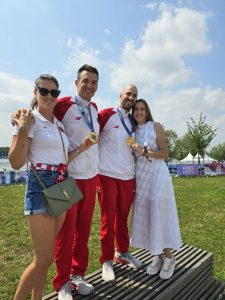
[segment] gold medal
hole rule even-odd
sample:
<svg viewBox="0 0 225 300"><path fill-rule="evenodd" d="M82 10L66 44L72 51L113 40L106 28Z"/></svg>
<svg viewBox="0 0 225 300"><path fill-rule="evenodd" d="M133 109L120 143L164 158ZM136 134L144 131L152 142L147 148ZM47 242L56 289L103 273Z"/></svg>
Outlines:
<svg viewBox="0 0 225 300"><path fill-rule="evenodd" d="M135 140L133 136L129 136L126 141L126 143L130 146L135 143Z"/></svg>
<svg viewBox="0 0 225 300"><path fill-rule="evenodd" d="M97 143L98 141L98 134L94 132L90 132L88 135L89 140L94 143Z"/></svg>

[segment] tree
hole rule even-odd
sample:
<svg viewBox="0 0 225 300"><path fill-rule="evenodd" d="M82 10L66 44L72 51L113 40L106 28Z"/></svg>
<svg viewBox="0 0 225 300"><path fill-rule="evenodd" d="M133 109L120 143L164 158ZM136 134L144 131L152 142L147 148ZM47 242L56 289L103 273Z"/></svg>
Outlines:
<svg viewBox="0 0 225 300"><path fill-rule="evenodd" d="M0 157L7 157L7 155L8 157L9 147L0 147Z"/></svg>
<svg viewBox="0 0 225 300"><path fill-rule="evenodd" d="M191 118L191 122L187 122L188 132L190 135L190 140L192 144L192 145L196 150L198 154L204 157L206 148L208 147L213 139L216 135L216 133L217 129L213 129L211 124L210 125L205 122L206 116L204 116L201 112L199 120L197 123L193 118ZM198 163L200 163L200 159L198 156Z"/></svg>
<svg viewBox="0 0 225 300"><path fill-rule="evenodd" d="M195 152L195 148L193 148L193 146L191 142L191 138L189 133L187 133L177 139L175 144L174 151L174 155L176 159L181 160L185 157L186 157L189 152L192 154L196 153Z"/></svg>
<svg viewBox="0 0 225 300"><path fill-rule="evenodd" d="M225 142L221 144L219 144L211 148L209 155L219 161L225 161Z"/></svg>
<svg viewBox="0 0 225 300"><path fill-rule="evenodd" d="M171 129L167 129L166 131L165 129L165 134L167 139L169 155L169 159L167 160L171 161L175 158L174 154L174 150L178 136L176 132L175 131Z"/></svg>

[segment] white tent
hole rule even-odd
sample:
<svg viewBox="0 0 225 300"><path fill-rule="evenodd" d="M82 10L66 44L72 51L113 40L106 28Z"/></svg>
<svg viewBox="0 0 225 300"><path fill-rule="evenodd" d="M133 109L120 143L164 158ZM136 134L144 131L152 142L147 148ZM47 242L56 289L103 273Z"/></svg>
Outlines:
<svg viewBox="0 0 225 300"><path fill-rule="evenodd" d="M217 162L217 160L212 158L206 154L205 155L203 158L199 153L200 164L201 163L210 163ZM197 163L198 163L198 152L194 158L194 162Z"/></svg>
<svg viewBox="0 0 225 300"><path fill-rule="evenodd" d="M205 154L204 159L204 163L208 163L217 162L217 160L213 158L212 159L209 155Z"/></svg>
<svg viewBox="0 0 225 300"><path fill-rule="evenodd" d="M193 164L194 162L194 158L191 153L187 153L189 154L184 158L176 163L180 164Z"/></svg>

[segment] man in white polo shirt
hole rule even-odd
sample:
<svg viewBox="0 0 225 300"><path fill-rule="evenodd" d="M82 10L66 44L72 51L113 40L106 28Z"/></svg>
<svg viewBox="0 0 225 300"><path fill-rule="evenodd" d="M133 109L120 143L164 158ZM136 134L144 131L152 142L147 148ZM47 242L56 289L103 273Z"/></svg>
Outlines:
<svg viewBox="0 0 225 300"><path fill-rule="evenodd" d="M137 98L138 91L135 85L129 84L120 92L120 107L104 109L99 112L100 135L99 144L99 178L100 184L99 201L101 209L101 227L100 231L101 247L102 252L100 260L103 265L102 270L102 279L107 282L115 280L115 275L113 269L113 260L122 263L128 264L135 269L141 267L141 262L129 253L129 236L127 223L130 210L134 197L135 190L134 167L134 159L130 145L133 141L133 131L134 127L130 113L129 113ZM114 253L114 240L116 243L116 253Z"/></svg>
<svg viewBox="0 0 225 300"><path fill-rule="evenodd" d="M58 300L72 300L71 289L71 282L76 287L78 294L85 295L91 294L94 290L93 286L85 280L84 276L88 265L88 242L94 209L95 205L98 161L97 136L99 132L99 125L97 119L98 113L96 104L91 101L98 87L98 83L99 75L97 69L88 65L84 65L78 70L77 77L75 82L77 91L75 95L59 99L54 112L55 115L64 125L67 136L69 140L69 151L73 149L77 149L79 155L69 164L69 175L74 178L83 194L83 198L78 204L73 206L67 213L66 219L60 232L56 240L55 255L55 259L57 270L57 274L53 280L53 284L58 292ZM87 151L82 151L82 143L87 136L89 135L93 144Z"/></svg>

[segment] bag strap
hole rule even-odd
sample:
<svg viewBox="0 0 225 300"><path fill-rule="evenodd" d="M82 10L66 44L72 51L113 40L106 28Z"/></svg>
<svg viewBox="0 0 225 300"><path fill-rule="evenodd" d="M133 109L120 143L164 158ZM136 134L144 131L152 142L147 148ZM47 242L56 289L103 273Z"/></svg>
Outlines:
<svg viewBox="0 0 225 300"><path fill-rule="evenodd" d="M32 170L36 178L40 184L43 188L45 191L46 189L46 187L45 186L38 175L34 167L32 165Z"/></svg>
<svg viewBox="0 0 225 300"><path fill-rule="evenodd" d="M61 131L58 126L58 124L56 124L59 132L63 147L63 149L65 157L66 165L68 165L68 160L66 155L64 142L62 136Z"/></svg>

